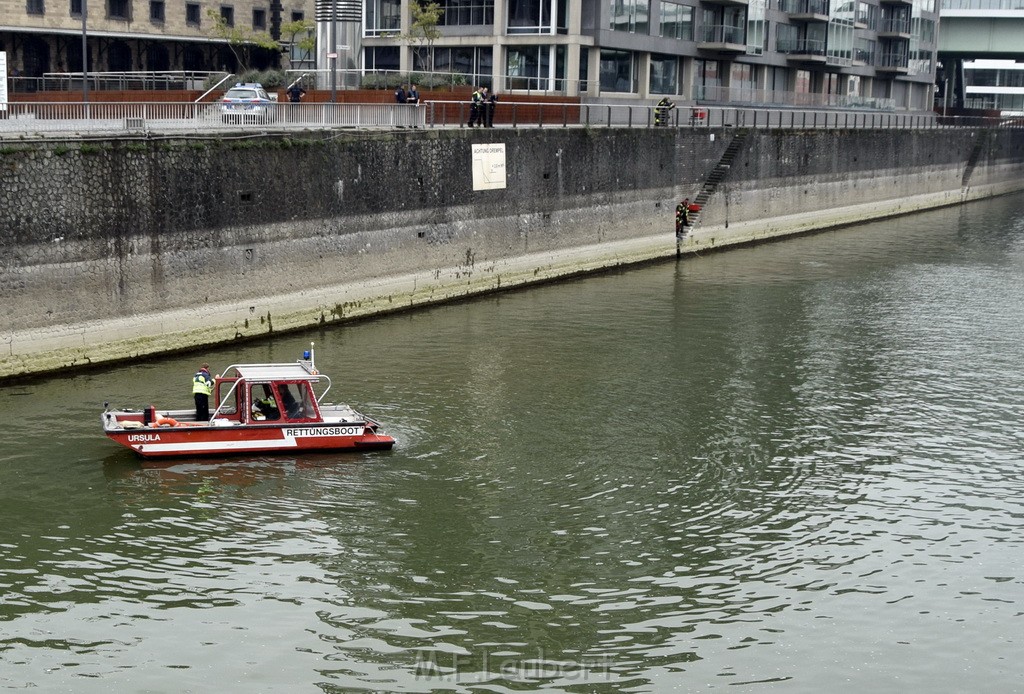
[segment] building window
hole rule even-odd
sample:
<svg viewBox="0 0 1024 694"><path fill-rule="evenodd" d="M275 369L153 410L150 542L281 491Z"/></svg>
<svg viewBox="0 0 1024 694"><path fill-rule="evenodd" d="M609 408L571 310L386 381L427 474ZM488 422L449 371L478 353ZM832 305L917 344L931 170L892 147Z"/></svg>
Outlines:
<svg viewBox="0 0 1024 694"><path fill-rule="evenodd" d="M26 9L27 13L31 15L43 15L45 10L44 5L44 0L27 0Z"/></svg>
<svg viewBox="0 0 1024 694"><path fill-rule="evenodd" d="M116 72L127 72L134 69L132 51L126 42L121 40L114 40L109 43L107 47L107 61L110 70Z"/></svg>
<svg viewBox="0 0 1024 694"><path fill-rule="evenodd" d="M398 46L378 46L364 48L364 62L366 70L376 70L380 71L400 69L400 52Z"/></svg>
<svg viewBox="0 0 1024 694"><path fill-rule="evenodd" d="M767 66L765 74L765 89L767 93L769 103L786 103L785 94L788 90L788 84L789 72L786 68Z"/></svg>
<svg viewBox="0 0 1024 694"><path fill-rule="evenodd" d="M254 30L259 31L264 31L266 28L266 9L258 9L254 8L252 12L252 25Z"/></svg>
<svg viewBox="0 0 1024 694"><path fill-rule="evenodd" d="M659 20L661 37L682 40L693 40L693 7L662 1L660 5L660 15Z"/></svg>
<svg viewBox="0 0 1024 694"><path fill-rule="evenodd" d="M233 6L221 6L220 11L220 16L226 26L230 27L234 27L234 11Z"/></svg>
<svg viewBox="0 0 1024 694"><path fill-rule="evenodd" d="M694 99L702 99L721 100L720 94L722 81L720 75L719 62L715 60L696 60L694 64Z"/></svg>
<svg viewBox="0 0 1024 694"><path fill-rule="evenodd" d="M561 1L555 3L556 17L552 17L552 3L548 0L509 0L507 10L507 34L547 34L558 33L565 33L566 19L566 3Z"/></svg>
<svg viewBox="0 0 1024 694"><path fill-rule="evenodd" d="M735 62L730 67L730 79L728 92L730 101L752 102L758 100L760 96L757 89L758 81L758 66Z"/></svg>
<svg viewBox="0 0 1024 694"><path fill-rule="evenodd" d="M767 36L768 30L766 17L767 9L767 0L750 0L747 7L746 54L759 56L763 55L767 42Z"/></svg>
<svg viewBox="0 0 1024 694"><path fill-rule="evenodd" d="M165 3L161 0L150 0L150 21L156 23L163 23L165 19Z"/></svg>
<svg viewBox="0 0 1024 694"><path fill-rule="evenodd" d="M299 22L304 20L304 12L300 11L291 11L291 22Z"/></svg>
<svg viewBox="0 0 1024 694"><path fill-rule="evenodd" d="M579 90L581 94L587 92L588 88L589 66L589 47L585 46L580 46L580 67L578 79L579 79Z"/></svg>
<svg viewBox="0 0 1024 694"><path fill-rule="evenodd" d="M82 0L70 0L69 6L70 16L80 17L82 13Z"/></svg>
<svg viewBox="0 0 1024 694"><path fill-rule="evenodd" d="M678 82L678 60L676 56L652 54L650 60L650 72L649 89L652 94L676 94Z"/></svg>
<svg viewBox="0 0 1024 694"><path fill-rule="evenodd" d="M642 34L649 34L649 0L611 0L610 28L614 30Z"/></svg>
<svg viewBox="0 0 1024 694"><path fill-rule="evenodd" d="M400 31L401 9L401 4L399 0L369 0L365 5L365 23L367 36L376 36L389 33L396 33Z"/></svg>
<svg viewBox="0 0 1024 694"><path fill-rule="evenodd" d="M201 6L197 3L186 3L186 24L193 26L199 26L201 23Z"/></svg>
<svg viewBox="0 0 1024 694"><path fill-rule="evenodd" d="M798 94L807 94L811 93L811 73L806 70L797 70L794 85L794 91Z"/></svg>
<svg viewBox="0 0 1024 694"><path fill-rule="evenodd" d="M600 54L600 88L602 92L615 92L632 93L636 92L638 66L633 53L628 51L601 49Z"/></svg>
<svg viewBox="0 0 1024 694"><path fill-rule="evenodd" d="M876 42L872 40L864 38L857 38L854 50L854 54L853 58L855 62L865 65L875 65Z"/></svg>
<svg viewBox="0 0 1024 694"><path fill-rule="evenodd" d="M455 26L467 26L494 25L494 0L442 0L439 4L443 12L438 25Z"/></svg>
<svg viewBox="0 0 1024 694"><path fill-rule="evenodd" d="M129 0L107 0L107 18L112 19L126 20L130 19L130 4Z"/></svg>
<svg viewBox="0 0 1024 694"><path fill-rule="evenodd" d="M548 90L548 77L550 72L551 58L551 52L549 46L508 46L506 53L506 84L509 89L534 90Z"/></svg>
<svg viewBox="0 0 1024 694"><path fill-rule="evenodd" d="M476 85L481 84L481 80L488 80L492 72L493 50L489 47L434 47L432 53L421 56L418 52L413 54L414 62L414 70L428 70L430 65L434 71L441 73L450 73L467 75L471 84Z"/></svg>

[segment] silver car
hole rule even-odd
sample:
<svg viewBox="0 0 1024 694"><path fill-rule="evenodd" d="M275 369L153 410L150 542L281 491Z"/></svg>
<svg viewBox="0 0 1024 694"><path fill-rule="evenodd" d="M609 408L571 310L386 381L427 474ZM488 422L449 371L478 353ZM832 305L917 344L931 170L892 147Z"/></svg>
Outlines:
<svg viewBox="0 0 1024 694"><path fill-rule="evenodd" d="M260 83L239 83L229 89L221 101L221 113L223 122L243 123L247 122L266 123L274 120L276 113L276 104L269 96Z"/></svg>

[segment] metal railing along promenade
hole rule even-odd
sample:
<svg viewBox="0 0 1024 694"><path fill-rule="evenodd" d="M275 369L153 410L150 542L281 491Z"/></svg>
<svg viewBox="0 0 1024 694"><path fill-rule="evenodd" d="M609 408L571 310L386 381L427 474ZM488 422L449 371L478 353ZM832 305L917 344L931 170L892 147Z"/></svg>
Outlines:
<svg viewBox="0 0 1024 694"><path fill-rule="evenodd" d="M418 106L393 104L272 104L264 114L224 115L219 103L10 103L0 105L0 137L9 138L30 135L70 135L79 136L120 134L164 135L214 134L229 131L283 131L309 129L360 128L366 129L466 127L471 105L463 101L429 101ZM1024 119L940 117L934 114L904 114L891 112L703 106L679 106L667 112L666 126L655 126L655 107L647 105L499 102L494 113L494 126L502 128L535 127L725 127L803 129L923 129L945 127L1024 127Z"/></svg>
<svg viewBox="0 0 1024 694"><path fill-rule="evenodd" d="M84 79L88 81L87 87L91 92L114 90L139 90L172 91L185 89L200 90L208 83L228 74L221 71L133 71L129 72L90 72L85 76L80 72L48 72L39 77L8 76L9 93L30 93L46 91L82 91Z"/></svg>

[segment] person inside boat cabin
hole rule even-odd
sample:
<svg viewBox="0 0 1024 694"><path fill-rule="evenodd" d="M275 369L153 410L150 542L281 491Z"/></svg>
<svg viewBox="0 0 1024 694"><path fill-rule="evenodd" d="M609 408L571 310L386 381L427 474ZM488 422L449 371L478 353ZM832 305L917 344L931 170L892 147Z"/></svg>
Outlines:
<svg viewBox="0 0 1024 694"><path fill-rule="evenodd" d="M272 391L269 385L263 383L263 398L258 398L255 392L252 393L254 414L259 418L267 420L276 420L280 418L280 412L274 399Z"/></svg>
<svg viewBox="0 0 1024 694"><path fill-rule="evenodd" d="M278 390L281 397L281 402L288 417L294 419L302 416L302 407L297 401L291 390L287 384L282 383L278 386Z"/></svg>

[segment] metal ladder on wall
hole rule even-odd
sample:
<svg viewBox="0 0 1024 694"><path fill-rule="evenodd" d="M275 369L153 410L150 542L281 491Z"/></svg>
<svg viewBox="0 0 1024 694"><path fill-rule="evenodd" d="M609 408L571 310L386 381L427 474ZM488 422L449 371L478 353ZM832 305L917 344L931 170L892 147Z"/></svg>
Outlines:
<svg viewBox="0 0 1024 694"><path fill-rule="evenodd" d="M989 143L989 131L985 129L978 129L973 147L970 153L962 176L961 187L962 190L961 195L965 200L969 190L970 180L981 154L983 149L986 149Z"/></svg>
<svg viewBox="0 0 1024 694"><path fill-rule="evenodd" d="M720 183L726 178L731 168L732 161L744 143L749 133L749 130L737 130L733 136L720 159L704 183L696 198L691 203L700 207L698 211L689 213L689 222L686 233L688 233L697 227L700 222L704 207L715 192Z"/></svg>

